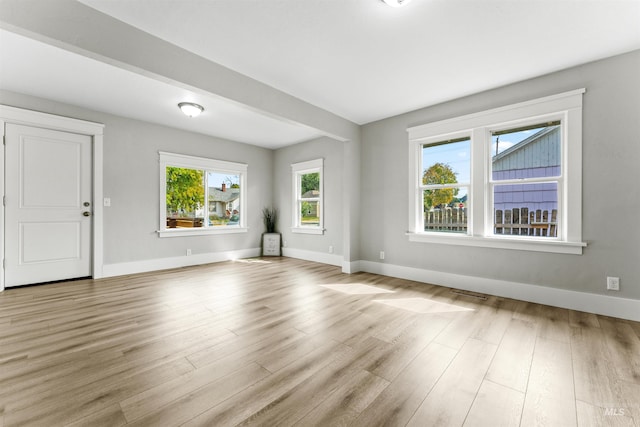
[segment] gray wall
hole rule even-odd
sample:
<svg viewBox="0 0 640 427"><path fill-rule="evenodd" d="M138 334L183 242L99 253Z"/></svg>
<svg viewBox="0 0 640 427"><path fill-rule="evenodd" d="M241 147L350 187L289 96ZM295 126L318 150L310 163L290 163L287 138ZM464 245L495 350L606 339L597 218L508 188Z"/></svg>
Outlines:
<svg viewBox="0 0 640 427"><path fill-rule="evenodd" d="M637 225L640 212L640 129L640 50L631 53L592 63L365 125L362 129L360 259L451 273L554 287L593 293L606 293L605 282L607 276L621 277L621 291L610 295L640 299L640 229ZM408 204L408 146L406 129L412 126L450 118L576 89L585 87L583 118L583 240L589 244L582 255L566 255L409 242L405 234L408 228L406 211ZM383 249L386 256L384 261L379 261L378 256Z"/></svg>
<svg viewBox="0 0 640 427"><path fill-rule="evenodd" d="M280 213L278 229L282 234L283 241L287 241L287 248L298 249L324 253L328 253L329 246L333 246L335 255L343 255L343 187L344 183L343 172L343 151L345 143L324 137L311 141L279 149L275 152L274 167L274 206L278 208ZM311 160L324 158L323 184L324 188L324 226L326 230L324 235L315 235L295 233L291 232L293 222L292 201L292 179L291 164Z"/></svg>
<svg viewBox="0 0 640 427"><path fill-rule="evenodd" d="M97 112L11 92L0 91L0 103L7 105L97 122L105 124L104 145L104 196L111 198L111 207L104 207L104 264L111 264L183 256L188 248L192 250L193 255L259 247L263 227L260 212L261 207L272 202L273 151L257 147ZM158 150L243 163L248 163L248 223L249 233L165 238L159 238L156 233L159 227L159 175Z"/></svg>
<svg viewBox="0 0 640 427"><path fill-rule="evenodd" d="M621 277L621 291L610 295L640 299L640 252L636 246L640 238L637 217L640 207L639 181L640 143L638 128L640 110L640 51L615 57L416 111L363 126L352 142L344 143L324 138L273 151L110 115L10 92L0 92L0 103L98 122L105 123L104 163L104 195L112 199L112 207L104 209L105 264L182 256L188 247L196 254L258 247L263 229L260 214L261 207L273 204L282 212L280 228L289 247L325 253L332 244L336 255L344 254L348 261L361 260L378 261L378 252L384 250L388 264L604 294L606 276ZM458 116L575 89L585 86L583 128L583 238L589 245L581 256L415 243L407 241L408 154L407 127ZM249 164L249 234L159 239L155 233L159 216L158 149ZM325 158L326 235L291 235L291 179L290 164L321 157Z"/></svg>
<svg viewBox="0 0 640 427"><path fill-rule="evenodd" d="M342 219L345 232L342 250L346 259L351 260L359 259L359 187L360 126L343 118L239 73L212 62L126 24L74 0L60 0L44 2L40 0L2 0L0 4L0 27L124 69L185 87L197 88L205 93L221 96L259 111L311 127L332 138L345 142L344 155L344 172L348 179L344 180ZM264 192L255 202L260 205L272 203L271 192ZM239 156L243 156L242 149L238 149Z"/></svg>

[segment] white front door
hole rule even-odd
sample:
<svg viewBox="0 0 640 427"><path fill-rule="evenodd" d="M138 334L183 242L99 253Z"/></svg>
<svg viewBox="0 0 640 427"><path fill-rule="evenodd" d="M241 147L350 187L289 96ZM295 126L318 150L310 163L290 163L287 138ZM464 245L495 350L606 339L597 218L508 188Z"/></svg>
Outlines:
<svg viewBox="0 0 640 427"><path fill-rule="evenodd" d="M12 124L6 124L5 133L5 287L90 276L92 272L91 259L91 246L93 199L92 194L92 140L90 136Z"/></svg>

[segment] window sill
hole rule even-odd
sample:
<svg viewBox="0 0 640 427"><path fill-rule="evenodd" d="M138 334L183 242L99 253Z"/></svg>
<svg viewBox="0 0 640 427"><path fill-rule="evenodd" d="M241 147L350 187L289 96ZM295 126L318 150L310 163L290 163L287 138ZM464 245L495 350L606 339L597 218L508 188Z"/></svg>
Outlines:
<svg viewBox="0 0 640 427"><path fill-rule="evenodd" d="M530 251L566 254L582 255L582 249L588 245L583 242L568 242L555 240L531 239L522 239L498 237L483 237L464 235L453 235L438 233L431 234L413 233L406 233L410 242L415 242L444 244L465 246Z"/></svg>
<svg viewBox="0 0 640 427"><path fill-rule="evenodd" d="M174 237L197 236L205 235L228 234L236 234L249 232L247 227L222 227L218 228L210 227L208 228L195 228L173 229L158 230L157 232L160 238Z"/></svg>
<svg viewBox="0 0 640 427"><path fill-rule="evenodd" d="M291 229L293 233L304 234L309 234L320 235L324 234L325 229L321 228L301 227L292 227L292 229Z"/></svg>

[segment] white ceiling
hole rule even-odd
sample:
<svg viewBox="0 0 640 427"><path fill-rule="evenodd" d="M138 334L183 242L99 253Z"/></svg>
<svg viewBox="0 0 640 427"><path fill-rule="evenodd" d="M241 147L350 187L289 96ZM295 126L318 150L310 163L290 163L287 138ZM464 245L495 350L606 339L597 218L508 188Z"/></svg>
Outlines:
<svg viewBox="0 0 640 427"><path fill-rule="evenodd" d="M317 131L308 127L271 117L223 98L205 95L147 77L0 29L0 43L3 59L0 63L0 88L66 103L121 116L128 117L269 148L276 148L315 138L321 135ZM198 118L189 118L179 111L177 104L184 101L195 102L207 107Z"/></svg>
<svg viewBox="0 0 640 427"><path fill-rule="evenodd" d="M79 0L85 4L151 34L356 123L362 124L606 57L640 48L640 0L414 0L403 8L392 8L377 0ZM20 55L22 64L1 63L0 87L109 112L273 148L316 137L320 133L310 128L274 118L214 96L204 96L9 33L1 32L2 51ZM177 102L191 99L206 106L205 116L196 120L176 115ZM90 76L102 82L97 90Z"/></svg>

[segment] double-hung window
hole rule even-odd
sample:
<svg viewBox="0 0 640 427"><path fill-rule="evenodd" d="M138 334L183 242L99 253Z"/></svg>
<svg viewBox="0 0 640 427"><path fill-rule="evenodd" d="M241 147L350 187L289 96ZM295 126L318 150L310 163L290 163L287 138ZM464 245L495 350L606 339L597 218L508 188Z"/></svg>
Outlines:
<svg viewBox="0 0 640 427"><path fill-rule="evenodd" d="M433 231L459 233L468 233L468 217L467 213L469 204L470 169L470 137L465 135L454 139L440 140L425 143L420 145L421 157L419 192L423 202L423 214L420 218L425 221L421 229L427 232Z"/></svg>
<svg viewBox="0 0 640 427"><path fill-rule="evenodd" d="M192 235L246 232L246 193L247 165L238 163L206 158L196 157L164 152L160 152L160 221L159 236L166 237Z"/></svg>
<svg viewBox="0 0 640 427"><path fill-rule="evenodd" d="M562 218L561 204L564 177L562 169L562 119L549 122L529 124L524 126L500 128L491 131L491 171L488 188L494 220L493 235L506 236L536 237L558 239L558 218Z"/></svg>
<svg viewBox="0 0 640 427"><path fill-rule="evenodd" d="M324 234L323 201L323 159L317 159L291 165L292 171L293 209L292 215L293 221L292 231L295 233L318 234Z"/></svg>
<svg viewBox="0 0 640 427"><path fill-rule="evenodd" d="M584 89L574 91L456 118L409 128L410 177L409 240L414 241L577 254L582 253L581 218L581 162L582 96Z"/></svg>

